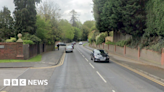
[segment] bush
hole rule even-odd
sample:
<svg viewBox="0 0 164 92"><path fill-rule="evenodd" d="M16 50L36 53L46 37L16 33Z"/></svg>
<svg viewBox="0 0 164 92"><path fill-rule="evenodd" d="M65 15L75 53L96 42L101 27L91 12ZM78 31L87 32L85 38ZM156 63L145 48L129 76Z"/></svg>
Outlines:
<svg viewBox="0 0 164 92"><path fill-rule="evenodd" d="M34 44L34 42L30 40L23 40L23 44Z"/></svg>
<svg viewBox="0 0 164 92"><path fill-rule="evenodd" d="M97 36L96 37L96 44L100 44L104 42L105 42L105 37L107 37L107 33L102 33Z"/></svg>
<svg viewBox="0 0 164 92"><path fill-rule="evenodd" d="M132 41L133 40L129 39L127 40L123 40L116 42L116 45L122 47L124 47L124 45L130 45Z"/></svg>
<svg viewBox="0 0 164 92"><path fill-rule="evenodd" d="M21 38L24 40L30 40L34 42L35 43L41 42L41 39L34 35L31 35L27 33Z"/></svg>
<svg viewBox="0 0 164 92"><path fill-rule="evenodd" d="M6 42L16 42L16 38L11 37L11 38L6 40Z"/></svg>
<svg viewBox="0 0 164 92"><path fill-rule="evenodd" d="M115 45L115 43L110 41L106 42L106 44Z"/></svg>

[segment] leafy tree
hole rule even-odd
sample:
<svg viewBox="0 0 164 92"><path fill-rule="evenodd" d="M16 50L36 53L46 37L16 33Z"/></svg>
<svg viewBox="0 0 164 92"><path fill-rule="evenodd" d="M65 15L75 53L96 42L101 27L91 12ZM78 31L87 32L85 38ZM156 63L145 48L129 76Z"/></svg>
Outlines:
<svg viewBox="0 0 164 92"><path fill-rule="evenodd" d="M60 35L62 34L61 30L59 26L59 19L61 15L60 13L60 9L58 5L53 6L55 5L51 2L45 1L42 3L41 4L38 8L37 11L39 16L40 15L43 19L44 17L45 21L49 21L51 25L49 31L50 29L49 35L50 39L49 37L49 43L54 43L56 41L60 40L62 36Z"/></svg>
<svg viewBox="0 0 164 92"><path fill-rule="evenodd" d="M59 23L59 26L62 32L62 34L63 40L68 41L72 41L74 37L74 29L68 21L64 19L61 19Z"/></svg>
<svg viewBox="0 0 164 92"><path fill-rule="evenodd" d="M147 27L145 31L145 33L146 31L145 36L149 37L158 36L164 37L164 25L163 27L164 23L164 16L163 18L164 14L164 10L163 12L164 5L164 1L162 0L148 0L147 4L146 5L147 17L146 15L147 19L146 24Z"/></svg>
<svg viewBox="0 0 164 92"><path fill-rule="evenodd" d="M76 41L80 40L82 35L82 31L78 28L74 27L74 39L72 40Z"/></svg>
<svg viewBox="0 0 164 92"><path fill-rule="evenodd" d="M94 17L96 21L96 26L99 31L102 32L106 31L107 29L103 27L104 23L103 22L105 21L102 20L103 16L106 16L102 14L103 10L103 7L107 0L93 0L94 5L93 9L94 15ZM106 21L107 21L107 20L106 19Z"/></svg>
<svg viewBox="0 0 164 92"><path fill-rule="evenodd" d="M21 33L26 33L26 32L32 35L35 34L36 30L36 24L35 26L36 20L36 13L37 15L36 11L36 7L35 5L41 1L39 0L14 0L15 7L14 16L16 22L15 25L16 30L16 34Z"/></svg>
<svg viewBox="0 0 164 92"><path fill-rule="evenodd" d="M88 35L90 30L87 26L83 25L82 28L82 39L80 40L86 41L88 39Z"/></svg>
<svg viewBox="0 0 164 92"><path fill-rule="evenodd" d="M94 25L95 27L95 21L85 21L83 25L87 26L90 30Z"/></svg>
<svg viewBox="0 0 164 92"><path fill-rule="evenodd" d="M0 11L0 41L10 38L12 36L14 36L14 27L13 29L14 25L13 18L12 18L10 14L11 14L7 7L3 7L3 10Z"/></svg>
<svg viewBox="0 0 164 92"><path fill-rule="evenodd" d="M42 17L38 15L37 18L36 24L37 28L35 35L41 39L43 43L46 43L49 37L48 33L51 29L50 30L51 25L49 21L45 21L45 19L44 18L40 18Z"/></svg>

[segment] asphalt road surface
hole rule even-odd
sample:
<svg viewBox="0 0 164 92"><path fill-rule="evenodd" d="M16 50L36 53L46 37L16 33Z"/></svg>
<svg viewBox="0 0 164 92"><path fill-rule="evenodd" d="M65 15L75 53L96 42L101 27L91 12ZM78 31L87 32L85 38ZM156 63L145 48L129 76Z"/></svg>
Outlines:
<svg viewBox="0 0 164 92"><path fill-rule="evenodd" d="M53 73L50 80L49 81L49 86L45 89L47 89L46 92L164 92L164 87L157 84L139 75L134 73L129 70L122 67L116 64L111 61L111 63L94 63L94 62L90 60L90 53L92 52L85 48L81 45L76 44L75 48L73 53L66 53L64 64L61 66L56 68Z"/></svg>
<svg viewBox="0 0 164 92"><path fill-rule="evenodd" d="M19 77L21 79L40 79L45 80L43 79L48 79L48 85L46 86L39 86L41 85L35 86L15 87L6 87L3 92L11 92L164 92L164 87L145 78L121 66L111 61L111 63L102 63L96 62L96 63L90 60L90 55L91 51L85 48L81 45L75 44L75 48L73 53L66 53L65 58L63 65L60 66L55 68L41 69L28 69L24 74Z"/></svg>

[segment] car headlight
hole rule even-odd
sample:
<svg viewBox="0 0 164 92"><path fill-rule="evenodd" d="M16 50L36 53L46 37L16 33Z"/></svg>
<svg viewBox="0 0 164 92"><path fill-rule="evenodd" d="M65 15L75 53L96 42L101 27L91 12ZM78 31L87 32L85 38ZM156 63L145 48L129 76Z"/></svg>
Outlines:
<svg viewBox="0 0 164 92"><path fill-rule="evenodd" d="M99 56L97 55L95 55L95 58L99 58Z"/></svg>

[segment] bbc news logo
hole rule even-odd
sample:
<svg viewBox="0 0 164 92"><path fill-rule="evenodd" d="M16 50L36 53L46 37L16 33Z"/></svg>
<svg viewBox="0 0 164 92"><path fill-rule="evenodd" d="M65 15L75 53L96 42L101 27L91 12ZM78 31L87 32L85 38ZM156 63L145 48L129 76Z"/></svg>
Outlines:
<svg viewBox="0 0 164 92"><path fill-rule="evenodd" d="M48 80L33 80L19 79L4 79L4 86L25 86L30 85L34 86L39 85L48 85Z"/></svg>

